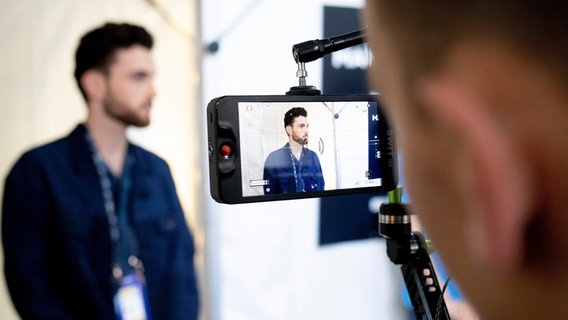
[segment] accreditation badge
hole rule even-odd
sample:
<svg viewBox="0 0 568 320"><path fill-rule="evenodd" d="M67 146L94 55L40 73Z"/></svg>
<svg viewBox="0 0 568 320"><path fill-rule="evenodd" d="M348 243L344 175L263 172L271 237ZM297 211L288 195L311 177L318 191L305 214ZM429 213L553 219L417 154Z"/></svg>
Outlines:
<svg viewBox="0 0 568 320"><path fill-rule="evenodd" d="M118 320L150 320L150 316L147 308L148 304L145 286L141 278L135 273L132 273L121 278L119 287L114 299L115 310Z"/></svg>

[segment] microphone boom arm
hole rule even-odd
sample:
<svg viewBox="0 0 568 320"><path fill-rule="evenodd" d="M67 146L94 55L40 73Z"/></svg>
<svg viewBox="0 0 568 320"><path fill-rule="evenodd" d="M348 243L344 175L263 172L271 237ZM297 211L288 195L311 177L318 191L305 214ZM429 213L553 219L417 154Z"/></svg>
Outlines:
<svg viewBox="0 0 568 320"><path fill-rule="evenodd" d="M304 63L316 60L330 53L367 42L366 41L366 29L362 29L331 38L306 41L293 45L292 49L294 60L298 63Z"/></svg>
<svg viewBox="0 0 568 320"><path fill-rule="evenodd" d="M313 86L306 85L307 72L305 68L305 63L316 60L330 53L367 42L366 41L366 29L361 29L349 33L325 39L320 39L307 41L293 45L292 50L293 56L298 66L298 70L296 74L299 80L299 86L291 88L287 95L319 95L320 91Z"/></svg>

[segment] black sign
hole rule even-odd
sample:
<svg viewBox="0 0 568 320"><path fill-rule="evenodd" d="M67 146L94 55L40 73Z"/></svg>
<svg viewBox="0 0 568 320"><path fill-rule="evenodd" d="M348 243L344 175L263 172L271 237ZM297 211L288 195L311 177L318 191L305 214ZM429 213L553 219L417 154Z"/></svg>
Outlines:
<svg viewBox="0 0 568 320"><path fill-rule="evenodd" d="M363 194L355 195L320 198L320 227L319 240L321 245L330 244L345 241L366 239L372 237L378 237L378 212L372 212L368 209L371 198L379 196L386 196L386 194ZM366 73L371 61L371 57L366 44L362 44L331 53L323 57L323 84L322 93L327 94L365 94L369 93L367 82ZM324 11L324 38L329 38L352 32L361 29L360 10L353 8L333 7L325 6ZM370 146L369 152L374 154L373 146Z"/></svg>

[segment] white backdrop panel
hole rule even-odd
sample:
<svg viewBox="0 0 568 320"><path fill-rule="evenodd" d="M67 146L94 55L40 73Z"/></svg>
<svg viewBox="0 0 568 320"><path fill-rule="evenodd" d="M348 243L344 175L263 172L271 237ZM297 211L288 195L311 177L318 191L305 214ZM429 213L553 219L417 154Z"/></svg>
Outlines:
<svg viewBox="0 0 568 320"><path fill-rule="evenodd" d="M217 320L234 319L359 319L405 319L400 292L401 286L399 270L388 260L383 242L377 239L349 242L323 247L318 246L319 200L314 199L235 205L216 204L210 197L206 197L207 206L206 253L208 288L208 318ZM218 43L217 52L203 54L203 109L212 98L225 95L283 94L298 83L296 76L297 67L293 59L291 49L293 44L323 37L323 5L362 7L362 1L353 0L335 1L314 0L310 1L292 0L288 1L264 0L233 1L229 0L207 0L202 3L202 24L204 45ZM321 62L306 63L308 73L307 84L321 88ZM310 116L310 126L318 120Z"/></svg>

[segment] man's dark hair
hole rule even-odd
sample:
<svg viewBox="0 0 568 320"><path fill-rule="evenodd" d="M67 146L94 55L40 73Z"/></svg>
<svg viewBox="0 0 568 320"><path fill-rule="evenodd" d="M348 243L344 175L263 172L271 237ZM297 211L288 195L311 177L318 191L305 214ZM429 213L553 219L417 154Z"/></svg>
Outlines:
<svg viewBox="0 0 568 320"><path fill-rule="evenodd" d="M153 37L142 27L124 23L120 24L110 23L106 24L85 34L81 39L75 55L75 69L74 76L83 96L86 100L86 95L80 83L80 79L84 72L91 69L95 69L104 72L108 72L108 66L111 64L117 50L129 47L133 45L140 45L146 48L151 49L153 45Z"/></svg>
<svg viewBox="0 0 568 320"><path fill-rule="evenodd" d="M304 108L300 107L294 107L286 112L284 118L284 127L289 126L287 125L292 125L293 121L296 117L301 116L307 117L307 112Z"/></svg>

